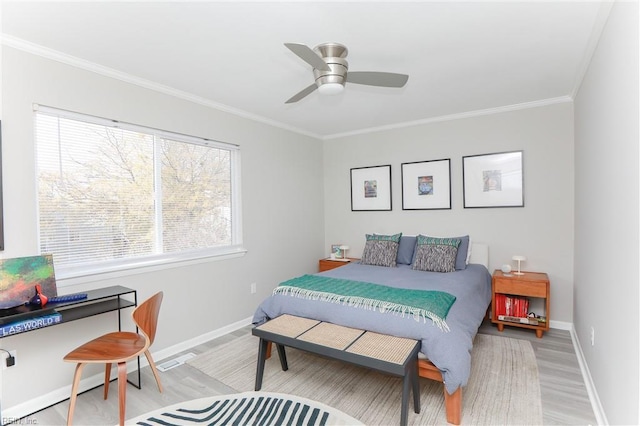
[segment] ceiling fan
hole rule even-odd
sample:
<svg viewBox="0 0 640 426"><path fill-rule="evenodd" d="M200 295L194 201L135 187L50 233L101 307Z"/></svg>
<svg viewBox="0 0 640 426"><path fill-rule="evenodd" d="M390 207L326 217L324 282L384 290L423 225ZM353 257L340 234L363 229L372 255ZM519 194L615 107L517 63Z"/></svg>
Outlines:
<svg viewBox="0 0 640 426"><path fill-rule="evenodd" d="M315 82L288 99L285 103L293 103L302 99L317 89L322 94L336 94L342 92L346 82L358 84L385 87L399 88L404 86L408 79L408 75L395 73L362 71L348 72L348 63L345 58L348 54L347 46L337 43L330 42L321 44L312 49L303 44L295 43L285 43L286 47L303 60L313 67Z"/></svg>

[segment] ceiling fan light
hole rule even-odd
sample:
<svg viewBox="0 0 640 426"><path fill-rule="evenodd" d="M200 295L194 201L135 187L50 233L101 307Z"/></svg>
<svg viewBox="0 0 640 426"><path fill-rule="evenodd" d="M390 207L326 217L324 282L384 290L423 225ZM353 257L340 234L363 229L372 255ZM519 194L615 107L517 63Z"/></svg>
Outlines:
<svg viewBox="0 0 640 426"><path fill-rule="evenodd" d="M333 95L338 94L343 92L344 88L343 84L339 83L326 83L319 86L318 89L319 92L324 95Z"/></svg>

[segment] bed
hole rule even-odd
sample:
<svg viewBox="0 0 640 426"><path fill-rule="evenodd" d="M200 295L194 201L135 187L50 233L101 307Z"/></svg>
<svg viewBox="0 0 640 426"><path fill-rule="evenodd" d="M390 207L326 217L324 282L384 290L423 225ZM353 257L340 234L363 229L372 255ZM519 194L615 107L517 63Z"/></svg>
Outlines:
<svg viewBox="0 0 640 426"><path fill-rule="evenodd" d="M263 301L256 310L253 321L256 325L284 314L294 315L342 325L422 341L421 357L434 365L433 372L421 376L443 381L445 389L445 399L450 398L447 402L447 417L450 423L460 423L461 390L467 383L470 373L471 352L473 340L486 313L491 297L491 276L488 270L488 248L485 244L471 243L469 254L464 261L464 268L445 273L415 270L408 263L396 263L394 267L374 266L354 261L344 266L313 275L323 277L382 285L395 288L429 290L445 292L456 297L446 316L444 326L423 317L395 312L382 312L378 309L369 309L342 303L332 303L315 298L293 297L289 294L274 294ZM415 262L415 257L411 256L411 263Z"/></svg>

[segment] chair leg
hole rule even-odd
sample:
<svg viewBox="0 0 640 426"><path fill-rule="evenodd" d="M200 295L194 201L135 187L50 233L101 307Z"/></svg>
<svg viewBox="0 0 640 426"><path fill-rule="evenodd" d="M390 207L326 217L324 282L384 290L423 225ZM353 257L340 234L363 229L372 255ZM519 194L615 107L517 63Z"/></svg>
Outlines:
<svg viewBox="0 0 640 426"><path fill-rule="evenodd" d="M118 362L118 380L119 402L119 422L120 426L124 426L125 415L126 401L127 374L127 366L126 362Z"/></svg>
<svg viewBox="0 0 640 426"><path fill-rule="evenodd" d="M107 400L108 396L110 380L112 363L106 363L105 366L105 370L104 391L104 400Z"/></svg>
<svg viewBox="0 0 640 426"><path fill-rule="evenodd" d="M164 392L163 391L160 378L154 361L149 351L148 350L144 352L149 365L150 366L156 380L158 388L160 393Z"/></svg>
<svg viewBox="0 0 640 426"><path fill-rule="evenodd" d="M78 363L75 370L74 377L72 385L70 401L67 420L67 425L71 426L75 409L75 403L76 405L78 387L83 369L85 364L81 363Z"/></svg>

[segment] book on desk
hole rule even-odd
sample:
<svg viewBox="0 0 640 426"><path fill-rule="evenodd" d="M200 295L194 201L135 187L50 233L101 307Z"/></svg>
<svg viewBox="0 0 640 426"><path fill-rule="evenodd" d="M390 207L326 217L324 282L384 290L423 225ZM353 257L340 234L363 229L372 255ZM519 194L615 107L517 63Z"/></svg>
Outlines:
<svg viewBox="0 0 640 426"><path fill-rule="evenodd" d="M5 337L10 335L22 333L28 331L53 325L61 322L62 315L57 312L53 311L47 314L0 325L0 337Z"/></svg>

